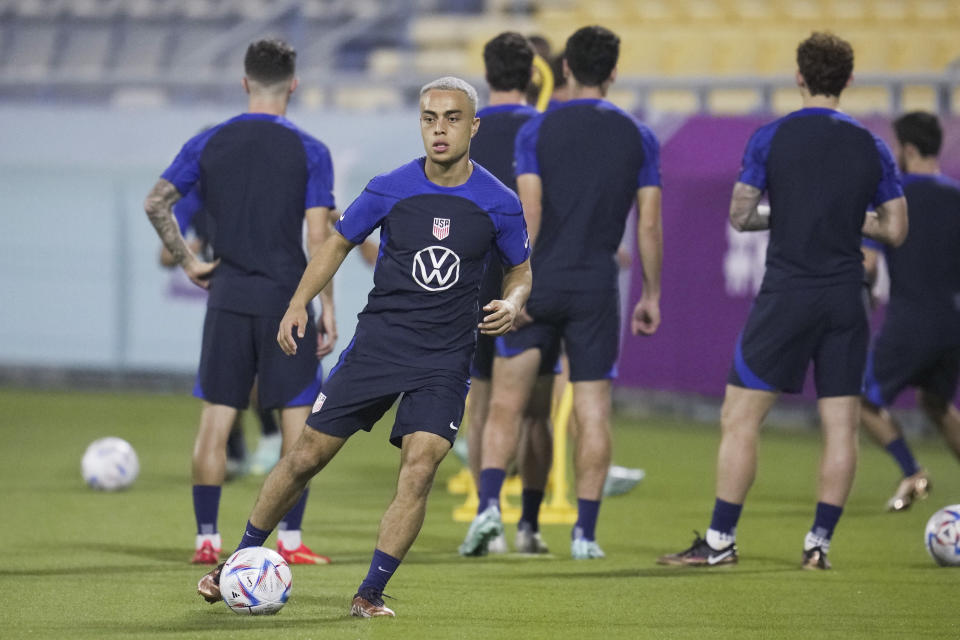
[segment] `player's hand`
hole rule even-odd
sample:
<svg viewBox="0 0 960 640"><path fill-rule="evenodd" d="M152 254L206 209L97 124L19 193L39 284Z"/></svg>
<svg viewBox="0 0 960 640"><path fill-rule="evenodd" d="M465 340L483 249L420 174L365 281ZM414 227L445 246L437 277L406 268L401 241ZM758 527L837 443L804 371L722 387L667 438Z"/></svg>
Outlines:
<svg viewBox="0 0 960 640"><path fill-rule="evenodd" d="M515 331L516 330L533 323L534 319L527 311L525 305L519 312L514 320L513 326L511 330Z"/></svg>
<svg viewBox="0 0 960 640"><path fill-rule="evenodd" d="M497 336L502 335L510 330L518 314L516 307L512 302L505 300L494 300L483 307L483 311L487 312L482 321L478 326L480 330L484 335Z"/></svg>
<svg viewBox="0 0 960 640"><path fill-rule="evenodd" d="M193 283L202 288L208 289L210 285L210 278L214 270L219 264L219 259L213 262L205 262L194 258L183 263L183 268L185 273Z"/></svg>
<svg viewBox="0 0 960 640"><path fill-rule="evenodd" d="M337 330L334 309L328 305L324 305L317 326L318 338L316 354L319 360L332 352L337 338Z"/></svg>
<svg viewBox="0 0 960 640"><path fill-rule="evenodd" d="M661 321L659 301L654 299L641 298L634 309L631 320L631 331L633 335L640 335L649 336L654 334L657 330Z"/></svg>
<svg viewBox="0 0 960 640"><path fill-rule="evenodd" d="M280 322L277 338L277 340L281 348L286 355L294 355L297 351L297 346L296 341L293 337L293 331L296 326L297 331L297 335L300 339L304 338L308 320L308 315L305 307L296 307L290 306L287 310Z"/></svg>

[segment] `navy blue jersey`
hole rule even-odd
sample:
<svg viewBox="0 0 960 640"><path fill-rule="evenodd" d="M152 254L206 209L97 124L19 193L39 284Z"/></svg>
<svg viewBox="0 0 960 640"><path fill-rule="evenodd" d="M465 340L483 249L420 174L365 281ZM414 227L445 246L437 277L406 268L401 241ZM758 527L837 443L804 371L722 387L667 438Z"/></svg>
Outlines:
<svg viewBox="0 0 960 640"><path fill-rule="evenodd" d="M282 316L306 266L302 235L305 208L333 207L333 172L329 152L322 143L299 129L283 116L247 112L205 131L188 141L162 177L172 183L182 195L188 195L199 182L199 198L205 209L208 238L220 263L212 276L208 306L241 313Z"/></svg>
<svg viewBox="0 0 960 640"><path fill-rule="evenodd" d="M768 291L827 286L845 283L863 283L861 232L866 211L903 194L894 160L886 144L848 115L827 108L804 108L757 129L747 145L739 181L768 192L770 203L770 235L762 290Z"/></svg>
<svg viewBox="0 0 960 640"><path fill-rule="evenodd" d="M909 233L903 244L895 248L866 240L864 244L884 251L891 282L890 297L887 312L888 323L913 333L920 327L928 327L927 335L942 344L945 337L950 344L960 344L960 182L941 175L906 174L903 178L904 192L907 200L910 219Z"/></svg>
<svg viewBox="0 0 960 640"><path fill-rule="evenodd" d="M488 256L494 252L501 263L511 268L529 257L529 243L520 202L515 194L483 168L473 162L473 173L462 186L442 187L429 181L424 172L424 157L371 180L358 198L345 210L335 228L354 245L362 242L376 227L380 227L380 252L374 271L374 287L359 318L351 348L399 365L455 371L466 376L476 341L479 286Z"/></svg>
<svg viewBox="0 0 960 640"><path fill-rule="evenodd" d="M618 268L615 255L623 236L626 220L640 187L660 186L659 144L652 132L633 117L603 99L577 99L558 104L555 108L533 118L521 128L516 141L516 174L538 174L542 182L542 219L531 262L535 287L560 291L577 291L618 288Z"/></svg>
<svg viewBox="0 0 960 640"><path fill-rule="evenodd" d="M514 146L517 133L523 124L539 113L535 108L525 105L512 104L486 107L477 113L481 123L477 135L471 140L470 157L490 172L513 191L517 191L516 179L514 173ZM481 306L500 297L502 289L502 268L491 261L481 284L479 299ZM486 315L481 311L480 316Z"/></svg>

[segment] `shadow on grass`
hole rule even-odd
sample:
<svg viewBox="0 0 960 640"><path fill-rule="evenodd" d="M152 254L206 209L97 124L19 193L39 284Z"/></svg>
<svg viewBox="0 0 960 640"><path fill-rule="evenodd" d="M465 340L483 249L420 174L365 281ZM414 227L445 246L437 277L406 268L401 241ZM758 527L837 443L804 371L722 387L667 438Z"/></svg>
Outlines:
<svg viewBox="0 0 960 640"><path fill-rule="evenodd" d="M568 579L651 578L662 578L717 577L728 578L734 576L757 575L766 575L774 573L785 573L789 571L800 571L796 565L791 564L789 569L785 567L781 568L752 569L746 570L729 567L719 567L708 569L692 567L655 567L645 568L639 567L592 571L580 571L532 572L517 577L539 579Z"/></svg>
<svg viewBox="0 0 960 640"><path fill-rule="evenodd" d="M148 634L164 635L191 632L247 632L261 629L272 636L278 631L311 629L319 631L319 626L330 628L332 624L342 628L350 624L363 624L365 621L349 616L349 609L340 608L327 614L308 618L296 617L285 617L282 612L277 615L267 616L244 616L236 615L218 607L210 610L189 612L178 619L172 618L153 624L142 621L127 624L114 622L108 624L94 623L82 625L81 630L88 632L93 632L103 636L133 637Z"/></svg>
<svg viewBox="0 0 960 640"><path fill-rule="evenodd" d="M119 544L111 542L80 542L71 544L63 545L67 548L71 548L80 551L90 551L106 553L113 555L118 554L126 555L144 559L168 563L175 563L179 565L186 565L190 556L190 551L185 547L160 547L152 545Z"/></svg>
<svg viewBox="0 0 960 640"><path fill-rule="evenodd" d="M156 565L137 565L113 566L94 565L32 569L0 569L0 577L6 576L27 577L78 576L99 576L108 575L139 574L147 571L154 573L158 571Z"/></svg>

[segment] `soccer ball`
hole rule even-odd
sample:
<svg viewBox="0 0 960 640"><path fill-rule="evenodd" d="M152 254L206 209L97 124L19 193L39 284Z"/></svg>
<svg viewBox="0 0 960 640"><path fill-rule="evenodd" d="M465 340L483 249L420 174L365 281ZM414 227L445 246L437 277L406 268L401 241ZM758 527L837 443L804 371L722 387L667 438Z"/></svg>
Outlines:
<svg viewBox="0 0 960 640"><path fill-rule="evenodd" d="M107 437L95 441L88 446L82 459L81 465L83 478L88 485L95 489L109 491L123 489L131 485L139 474L139 462L136 452L128 442L120 438L114 437Z"/></svg>
<svg viewBox="0 0 960 640"><path fill-rule="evenodd" d="M272 550L262 547L249 547L237 551L226 561L220 576L220 589L222 598L230 609L239 614L258 615L276 614L288 600L292 585L292 574L287 564L279 554Z"/></svg>
<svg viewBox="0 0 960 640"><path fill-rule="evenodd" d="M936 512L928 521L925 532L925 543L928 551L934 560L941 566L960 566L960 504L945 507Z"/></svg>

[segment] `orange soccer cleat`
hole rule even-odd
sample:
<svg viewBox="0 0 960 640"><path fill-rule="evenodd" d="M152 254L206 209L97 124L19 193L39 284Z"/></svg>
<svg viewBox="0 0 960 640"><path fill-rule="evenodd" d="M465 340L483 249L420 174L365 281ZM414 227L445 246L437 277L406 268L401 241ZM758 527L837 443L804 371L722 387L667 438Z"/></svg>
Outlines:
<svg viewBox="0 0 960 640"><path fill-rule="evenodd" d="M317 554L304 544L301 544L298 548L290 550L285 548L282 542L278 541L277 546L277 551L288 564L329 564L332 562L329 557Z"/></svg>

